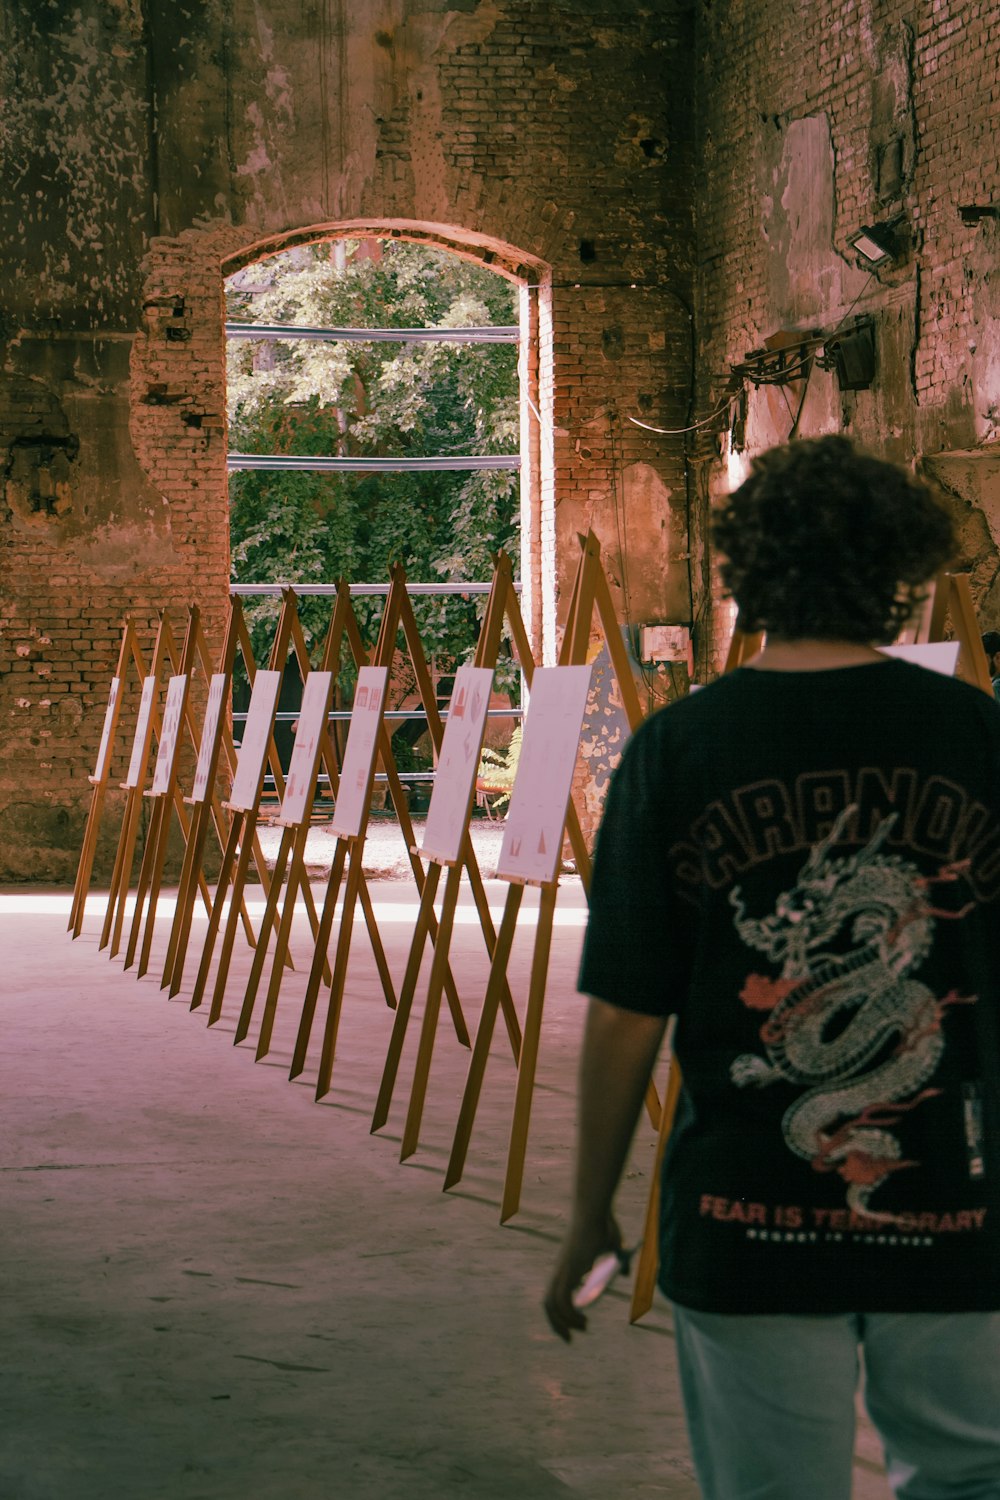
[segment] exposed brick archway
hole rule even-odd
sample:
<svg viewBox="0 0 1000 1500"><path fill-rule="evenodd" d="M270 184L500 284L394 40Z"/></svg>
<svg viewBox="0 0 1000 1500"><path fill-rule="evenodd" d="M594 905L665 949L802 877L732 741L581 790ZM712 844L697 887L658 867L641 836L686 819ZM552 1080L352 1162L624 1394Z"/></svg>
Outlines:
<svg viewBox="0 0 1000 1500"><path fill-rule="evenodd" d="M251 242L228 244L226 234L190 232L173 241L156 241L147 258L142 332L135 342L132 359L130 429L137 456L149 480L165 500L176 545L188 556L210 627L222 625L229 580L228 492L226 466L224 280L238 269L298 245L348 237L403 239L431 245L488 268L517 284L520 329L522 606L536 651L543 660L554 660L556 645L555 492L552 426L553 385L550 274L548 267L503 242L424 223L354 220L301 227Z"/></svg>

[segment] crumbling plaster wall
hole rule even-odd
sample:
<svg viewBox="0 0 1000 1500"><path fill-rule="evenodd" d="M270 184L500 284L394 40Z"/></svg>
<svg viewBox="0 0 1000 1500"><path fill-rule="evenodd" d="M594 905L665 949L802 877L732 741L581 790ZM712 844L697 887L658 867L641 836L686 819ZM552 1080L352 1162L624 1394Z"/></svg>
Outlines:
<svg viewBox="0 0 1000 1500"><path fill-rule="evenodd" d="M997 403L1000 392L1000 318L996 220L964 224L958 206L1000 204L1000 172L993 138L1000 85L1000 7L961 0L924 0L911 4L821 0L817 3L698 0L696 24L698 83L698 415L724 404L726 371L780 330L826 331L865 313L875 318L876 375L870 390L841 392L834 375L815 368L808 382L748 389L745 452L732 454L721 430L701 446L696 514L700 670L719 669L729 620L712 606L713 570L705 535L711 499L742 476L750 454L797 431L803 435L843 430L885 456L924 467L942 482L959 519L982 627L1000 625ZM902 256L872 277L859 270L847 237L863 225L897 220Z"/></svg>
<svg viewBox="0 0 1000 1500"><path fill-rule="evenodd" d="M0 227L5 245L0 403L0 457L3 461L0 806L0 878L72 878L122 616L130 610L148 647L157 609L201 604L210 637L220 638L228 578L221 280L225 269L300 237L393 227L492 259L525 281L550 283L541 319L552 331L552 362L541 374L543 413L553 421L546 485L551 506L538 543L563 586L576 561L576 533L591 524L601 537L622 607L635 621L686 615L685 470L680 441L648 434L627 421L634 413L664 427L683 427L690 408L692 266L690 4L468 0L57 0L35 8L0 0Z"/></svg>

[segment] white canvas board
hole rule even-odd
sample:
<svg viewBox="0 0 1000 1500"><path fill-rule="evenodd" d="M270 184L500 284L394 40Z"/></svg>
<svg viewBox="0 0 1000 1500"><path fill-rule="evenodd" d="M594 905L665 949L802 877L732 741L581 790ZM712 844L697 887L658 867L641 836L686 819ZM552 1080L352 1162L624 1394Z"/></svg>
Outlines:
<svg viewBox="0 0 1000 1500"><path fill-rule="evenodd" d="M121 678L114 677L111 683L95 770L92 780L98 782L103 781L108 774L111 744L111 735L121 688Z"/></svg>
<svg viewBox="0 0 1000 1500"><path fill-rule="evenodd" d="M123 786L130 789L138 786L141 775L151 716L157 688L157 679L155 675L144 678L128 770Z"/></svg>
<svg viewBox="0 0 1000 1500"><path fill-rule="evenodd" d="M384 667L364 667L359 670L338 792L330 832L339 837L356 837L360 834L370 795L370 788L387 689L388 669Z"/></svg>
<svg viewBox="0 0 1000 1500"><path fill-rule="evenodd" d="M179 744L182 709L187 686L187 674L170 676L151 788L151 795L164 795L168 791Z"/></svg>
<svg viewBox="0 0 1000 1500"><path fill-rule="evenodd" d="M311 671L305 681L302 702L295 733L295 741L278 820L282 826L299 826L308 817L316 776L322 735L325 729L333 687L333 673Z"/></svg>
<svg viewBox="0 0 1000 1500"><path fill-rule="evenodd" d="M918 644L896 645L879 648L883 654L891 657L900 658L947 676L955 676L960 648L960 642L940 642Z"/></svg>
<svg viewBox="0 0 1000 1500"><path fill-rule="evenodd" d="M502 878L546 882L556 879L568 806L591 678L591 666L541 668L533 674L529 705L524 723L522 745L496 873Z"/></svg>
<svg viewBox="0 0 1000 1500"><path fill-rule="evenodd" d="M492 669L461 666L457 671L442 742L421 849L424 855L438 863L455 862L460 858L481 754L493 677Z"/></svg>
<svg viewBox="0 0 1000 1500"><path fill-rule="evenodd" d="M257 671L254 681L247 716L244 723L236 770L228 805L238 811L252 811L256 804L275 713L281 681L281 673L277 671Z"/></svg>
<svg viewBox="0 0 1000 1500"><path fill-rule="evenodd" d="M213 674L211 678L191 797L193 803L205 802L210 795L209 775L228 680L226 673Z"/></svg>

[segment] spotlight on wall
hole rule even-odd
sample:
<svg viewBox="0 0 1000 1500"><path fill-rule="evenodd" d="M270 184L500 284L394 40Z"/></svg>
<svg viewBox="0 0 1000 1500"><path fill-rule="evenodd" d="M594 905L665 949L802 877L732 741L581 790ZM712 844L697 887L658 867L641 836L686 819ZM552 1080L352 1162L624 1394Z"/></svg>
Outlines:
<svg viewBox="0 0 1000 1500"><path fill-rule="evenodd" d="M992 204L968 204L959 206L959 212L963 225L976 227L983 219L993 218L992 219L1000 218L1000 206Z"/></svg>
<svg viewBox="0 0 1000 1500"><path fill-rule="evenodd" d="M874 270L889 263L899 255L899 245L892 225L883 223L862 227L848 238L848 244L855 250L859 265L864 269Z"/></svg>
<svg viewBox="0 0 1000 1500"><path fill-rule="evenodd" d="M817 361L822 368L834 371L840 390L863 390L871 387L876 371L874 324L870 318L857 319L852 327L838 331L826 341L821 357Z"/></svg>

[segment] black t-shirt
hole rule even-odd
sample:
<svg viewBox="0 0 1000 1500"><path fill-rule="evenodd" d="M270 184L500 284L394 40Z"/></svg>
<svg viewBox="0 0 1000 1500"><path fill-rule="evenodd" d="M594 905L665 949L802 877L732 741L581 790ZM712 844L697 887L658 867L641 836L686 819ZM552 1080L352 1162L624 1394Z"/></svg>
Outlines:
<svg viewBox="0 0 1000 1500"><path fill-rule="evenodd" d="M900 660L794 674L741 669L653 716L632 737L612 784L597 847L580 990L631 1010L677 1016L675 1047L685 1085L664 1163L661 1283L669 1298L695 1309L733 1313L1000 1309L1000 706L981 691Z"/></svg>

